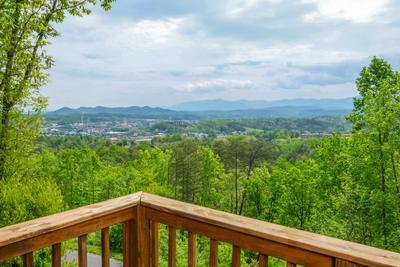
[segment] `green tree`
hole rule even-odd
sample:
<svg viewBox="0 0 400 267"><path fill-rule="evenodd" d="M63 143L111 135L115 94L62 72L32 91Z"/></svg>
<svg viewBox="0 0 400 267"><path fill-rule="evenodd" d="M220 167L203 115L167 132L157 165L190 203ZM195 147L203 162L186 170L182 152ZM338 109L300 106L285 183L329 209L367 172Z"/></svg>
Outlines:
<svg viewBox="0 0 400 267"><path fill-rule="evenodd" d="M218 158L211 149L201 146L197 140L190 139L186 139L175 144L171 150L171 157L169 163L169 182L173 190L175 198L185 201L210 206L214 206L218 204L217 200L220 190L217 185L220 185L219 180L223 171L223 167Z"/></svg>
<svg viewBox="0 0 400 267"><path fill-rule="evenodd" d="M129 170L129 175L132 177L129 182L131 192L144 191L150 193L158 194L165 196L169 196L168 174L168 170L169 154L164 152L158 148L151 148L139 151L137 157L128 168Z"/></svg>
<svg viewBox="0 0 400 267"><path fill-rule="evenodd" d="M273 170L271 176L280 182L281 199L279 201L279 217L278 222L284 225L305 229L309 229L313 219L313 216L317 209L318 196L316 192L317 184L321 177L319 168L315 161L311 160L303 161L297 161L295 165L283 160L279 160Z"/></svg>
<svg viewBox="0 0 400 267"><path fill-rule="evenodd" d="M95 4L100 1L94 0L0 0L0 7L0 180L4 180L14 172L10 169L17 169L23 158L31 149L33 139L37 137L40 124L40 113L46 105L46 100L40 94L39 90L47 81L47 71L53 64L53 59L45 52L50 39L58 35L54 25L62 22L67 14L80 16L90 13L89 4ZM112 0L101 0L101 4L105 9L109 9Z"/></svg>
<svg viewBox="0 0 400 267"><path fill-rule="evenodd" d="M101 201L110 199L118 197L124 195L131 193L129 189L130 184L128 180L129 178L129 170L121 166L102 165L96 173L95 181L96 189L96 201Z"/></svg>
<svg viewBox="0 0 400 267"><path fill-rule="evenodd" d="M218 157L214 153L211 149L202 147L198 152L200 154L198 158L200 163L198 175L195 189L196 193L195 203L203 206L214 207L220 207L221 205L218 200L220 199L220 194L224 191L223 188L219 187L223 171L223 166Z"/></svg>
<svg viewBox="0 0 400 267"><path fill-rule="evenodd" d="M231 173L233 177L234 189L234 202L231 211L241 215L245 205L245 197L241 180L249 180L255 168L261 166L267 161L271 161L273 158L272 147L270 143L248 136L229 136L228 138L216 140L213 146L213 149L220 158L227 172Z"/></svg>
<svg viewBox="0 0 400 267"><path fill-rule="evenodd" d="M246 200L248 204L244 212L245 216L255 217L261 219L269 221L273 221L275 217L277 208L278 208L277 201L279 200L281 191L275 182L277 180L271 179L270 171L267 166L262 166L262 167L255 169L254 173L250 179L244 182L244 190L246 193Z"/></svg>
<svg viewBox="0 0 400 267"><path fill-rule="evenodd" d="M55 174L55 178L62 191L67 207L70 208L78 207L86 204L95 203L97 198L97 187L98 189L96 178L97 173L101 167L101 163L97 155L94 151L87 148L83 148L81 149L66 149L57 154L59 162L59 168Z"/></svg>
<svg viewBox="0 0 400 267"><path fill-rule="evenodd" d="M370 150L371 155L370 159L379 171L378 175L380 182L380 192L376 192L375 201L379 203L381 221L379 229L382 236L382 242L384 246L388 246L388 239L393 226L391 217L393 217L396 210L392 204L393 195L399 195L399 189L396 158L399 150L400 120L400 74L393 71L390 65L382 59L374 57L369 66L363 68L357 81L357 88L361 98L354 98L354 108L352 113L347 117L353 124L353 131L362 133L364 140L371 143ZM392 182L387 180L393 178Z"/></svg>

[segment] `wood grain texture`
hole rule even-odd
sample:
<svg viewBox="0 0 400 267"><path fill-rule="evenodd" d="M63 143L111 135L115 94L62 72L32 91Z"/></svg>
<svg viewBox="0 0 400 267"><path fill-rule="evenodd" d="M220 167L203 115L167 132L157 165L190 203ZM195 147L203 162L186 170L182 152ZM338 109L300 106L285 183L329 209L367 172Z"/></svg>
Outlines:
<svg viewBox="0 0 400 267"><path fill-rule="evenodd" d="M310 267L330 267L334 266L333 258L309 251L271 241L235 231L190 219L164 212L148 208L146 213L149 219L181 229L189 231L224 242L238 246L242 248L260 252L266 255L270 255L284 260L298 263Z"/></svg>
<svg viewBox="0 0 400 267"><path fill-rule="evenodd" d="M210 263L210 267L217 267L218 265L218 241L214 239L210 239Z"/></svg>
<svg viewBox="0 0 400 267"><path fill-rule="evenodd" d="M140 192L134 194L106 201L64 212L17 224L5 227L0 229L0 248L16 242L27 239L60 229L63 229L69 226L78 224L86 221L90 221L98 217L102 217L131 207L137 206L140 202L142 193Z"/></svg>
<svg viewBox="0 0 400 267"><path fill-rule="evenodd" d="M134 223L133 219L128 221L123 222L123 266L125 267L129 267L133 266L134 253L133 250L134 239L133 235Z"/></svg>
<svg viewBox="0 0 400 267"><path fill-rule="evenodd" d="M361 265L355 263L340 259L336 259L335 262L335 267L363 267L365 266ZM398 266L400 266L400 261L399 264Z"/></svg>
<svg viewBox="0 0 400 267"><path fill-rule="evenodd" d="M175 267L176 265L176 228L173 226L169 226L169 230L168 247L168 267Z"/></svg>
<svg viewBox="0 0 400 267"><path fill-rule="evenodd" d="M61 267L61 243L57 243L52 246L52 267Z"/></svg>
<svg viewBox="0 0 400 267"><path fill-rule="evenodd" d="M87 259L87 235L83 235L78 237L78 267L87 267L88 262Z"/></svg>
<svg viewBox="0 0 400 267"><path fill-rule="evenodd" d="M122 210L107 215L84 221L68 226L68 227L59 229L39 235L4 246L0 246L0 262L22 255L28 252L37 250L66 240L71 239L90 232L98 231L107 226L120 223L132 219L135 215L131 210L135 208L130 208ZM46 228L45 224L43 227Z"/></svg>
<svg viewBox="0 0 400 267"><path fill-rule="evenodd" d="M347 267L374 266L379 267L400 266L400 254L367 246L282 226L181 202L144 193L140 192L134 194L57 214L6 227L0 229L0 262L22 255L27 255L32 251L57 244L69 239L84 235L118 223L129 221L124 231L124 255L128 258L124 262L124 266L150 266L151 253L150 248L150 220L167 224L174 228L179 228L217 240L223 241L245 249L249 249L305 266L332 267ZM171 247L176 251L176 243ZM175 265L175 258L171 266Z"/></svg>
<svg viewBox="0 0 400 267"><path fill-rule="evenodd" d="M133 258L134 262L133 266L138 267L150 267L150 220L146 218L145 214L146 210L144 207L138 207L135 209L136 215L135 225L134 232L134 245L133 243L134 254Z"/></svg>
<svg viewBox="0 0 400 267"><path fill-rule="evenodd" d="M211 209L206 208L169 199L145 193L143 193L141 200L141 205L181 217L186 218L242 233L247 235L264 239L294 247L334 258L339 258L367 266L399 266L400 258L400 254L355 243L312 233L265 222Z"/></svg>
<svg viewBox="0 0 400 267"><path fill-rule="evenodd" d="M287 262L286 267L296 267L296 264L289 262Z"/></svg>
<svg viewBox="0 0 400 267"><path fill-rule="evenodd" d="M152 267L158 267L158 253L159 231L159 224L156 222L151 222L151 253Z"/></svg>
<svg viewBox="0 0 400 267"><path fill-rule="evenodd" d="M241 252L240 247L233 245L232 250L232 267L240 267L240 254Z"/></svg>
<svg viewBox="0 0 400 267"><path fill-rule="evenodd" d="M102 250L102 267L109 267L110 265L110 251L109 232L109 227L108 227L101 229L101 234L102 242L101 240Z"/></svg>
<svg viewBox="0 0 400 267"><path fill-rule="evenodd" d="M194 232L189 232L188 235L188 267L195 267L196 265L196 234L192 233Z"/></svg>
<svg viewBox="0 0 400 267"><path fill-rule="evenodd" d="M259 256L259 267L268 267L268 256L261 254Z"/></svg>
<svg viewBox="0 0 400 267"><path fill-rule="evenodd" d="M30 252L23 255L23 266L26 267L33 267L34 265L33 254L34 253Z"/></svg>

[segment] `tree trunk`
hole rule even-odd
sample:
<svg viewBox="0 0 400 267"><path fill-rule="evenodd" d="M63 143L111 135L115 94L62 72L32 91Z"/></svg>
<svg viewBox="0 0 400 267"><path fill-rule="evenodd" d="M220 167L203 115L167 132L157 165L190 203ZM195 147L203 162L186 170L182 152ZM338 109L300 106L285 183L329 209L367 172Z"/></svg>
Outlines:
<svg viewBox="0 0 400 267"><path fill-rule="evenodd" d="M10 124L10 113L12 109L11 92L11 76L17 49L18 33L18 28L20 17L21 12L20 7L21 0L16 0L15 10L13 15L14 19L13 23L14 27L11 37L10 45L7 52L7 62L3 78L0 84L0 92L3 92L3 94L0 105L1 105L0 134L0 180L5 180L5 167L7 156L8 150L7 148L9 140L9 136L8 136Z"/></svg>
<svg viewBox="0 0 400 267"><path fill-rule="evenodd" d="M393 172L393 176L395 181L396 193L399 194L400 192L398 181L397 172L397 170L395 162L395 156L393 151L391 154L391 161Z"/></svg>
<svg viewBox="0 0 400 267"><path fill-rule="evenodd" d="M238 214L238 183L238 153L236 150L235 155L235 213Z"/></svg>
<svg viewBox="0 0 400 267"><path fill-rule="evenodd" d="M381 215L381 225L384 241L384 245L386 248L387 244L387 239L386 218L386 178L385 176L386 174L384 158L383 145L382 134L383 133L379 132L378 137L379 137L380 153L380 163L381 183L381 190L383 194L382 208Z"/></svg>

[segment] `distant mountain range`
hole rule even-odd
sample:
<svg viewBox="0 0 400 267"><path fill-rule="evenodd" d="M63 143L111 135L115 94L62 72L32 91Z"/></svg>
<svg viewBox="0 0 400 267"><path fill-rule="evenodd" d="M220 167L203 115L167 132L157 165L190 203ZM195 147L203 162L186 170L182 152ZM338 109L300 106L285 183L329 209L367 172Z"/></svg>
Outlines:
<svg viewBox="0 0 400 267"><path fill-rule="evenodd" d="M342 99L292 99L272 101L260 100L244 100L230 101L218 99L212 100L206 100L187 102L182 103L171 106L169 109L183 111L223 111L238 110L259 109L263 109L281 107L300 107L304 108L307 107L311 109L320 109L351 110L353 106L353 98L344 98Z"/></svg>
<svg viewBox="0 0 400 267"><path fill-rule="evenodd" d="M99 116L106 117L126 117L148 119L199 119L192 114L188 112L171 110L162 108L145 106L143 107L136 106L126 107L108 107L98 106L96 107L81 107L76 109L65 107L52 112L48 112L46 116L74 116L83 114L86 116L96 115L98 118Z"/></svg>
<svg viewBox="0 0 400 267"><path fill-rule="evenodd" d="M95 116L104 118L115 117L123 117L147 119L162 119L185 120L212 119L216 118L225 119L256 118L299 117L324 116L343 116L347 114L351 111L353 103L351 98L343 99L302 99L271 101L252 101L244 100L236 101L214 100L199 101L182 103L169 108L149 107L148 106L142 107L135 106L129 107L105 107L101 106L95 107L82 107L75 109L65 107L55 111L46 113L48 117L61 116L68 116L77 117L83 114L91 117Z"/></svg>

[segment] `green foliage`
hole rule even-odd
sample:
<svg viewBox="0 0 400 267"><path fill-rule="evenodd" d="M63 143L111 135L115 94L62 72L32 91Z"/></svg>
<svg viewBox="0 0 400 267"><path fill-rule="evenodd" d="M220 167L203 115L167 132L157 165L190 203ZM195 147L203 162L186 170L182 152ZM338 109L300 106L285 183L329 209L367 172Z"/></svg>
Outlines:
<svg viewBox="0 0 400 267"><path fill-rule="evenodd" d="M256 169L254 173L250 179L245 181L243 186L246 193L247 203L248 208L245 211L244 215L257 218L264 219L269 221L273 221L275 212L275 202L277 199L279 193L280 195L280 188L275 184L275 180L271 177L269 169L265 166Z"/></svg>
<svg viewBox="0 0 400 267"><path fill-rule="evenodd" d="M354 100L354 110L349 116L349 120L354 124L353 131L359 135L355 135L364 139L359 147L360 149L367 148L369 157L365 160L370 172L364 176L370 178L361 185L368 186L368 190L360 192L367 200L371 201L371 207L373 210L372 222L376 225L374 234L383 238L379 241L375 240L373 242L380 246L388 247L397 242L397 238L393 238L392 232L398 230L399 223L398 218L397 203L399 199L399 188L396 158L399 152L400 98L400 74L392 70L391 66L382 59L374 57L369 66L363 68L357 81L357 88L360 94L361 98Z"/></svg>
<svg viewBox="0 0 400 267"><path fill-rule="evenodd" d="M204 148L196 141L192 139L186 139L173 145L171 152L171 157L169 162L168 181L172 188L174 197L186 201L199 204L208 204L212 206L217 205L217 195L219 190L215 187L222 172L223 168L216 155L208 148Z"/></svg>
<svg viewBox="0 0 400 267"><path fill-rule="evenodd" d="M36 179L27 179L23 181L14 180L0 181L0 226L10 225L59 212L63 210L63 199L60 191L54 181L46 178L38 178ZM49 258L50 254L48 250L39 250L35 255L35 262L42 263L38 266L50 266L51 258ZM12 264L21 264L21 259L15 259L0 265L1 266L16 266Z"/></svg>
<svg viewBox="0 0 400 267"><path fill-rule="evenodd" d="M129 169L132 179L129 181L131 193L132 192L142 191L157 194L163 196L169 196L168 177L168 164L170 155L164 152L157 148L152 148L144 150L140 150L137 155L137 159L133 161Z"/></svg>
<svg viewBox="0 0 400 267"><path fill-rule="evenodd" d="M40 94L40 88L48 81L48 71L54 63L52 57L47 54L46 48L50 43L50 39L59 35L54 25L62 22L67 14L80 16L90 13L89 5L100 3L105 10L110 9L111 0L31 0L27 1L21 0L2 0L0 4L0 226L6 225L61 211L63 206L63 196L53 176L57 167L53 167L53 163L57 164L57 160L49 153L33 155L36 143L34 141L39 135L42 125L42 113L48 101ZM44 250L35 253L35 262L41 266L48 266L48 251Z"/></svg>
<svg viewBox="0 0 400 267"><path fill-rule="evenodd" d="M59 167L54 175L54 176L62 191L65 198L65 202L68 208L72 208L97 202L96 201L96 189L97 185L95 172L96 173L100 166L99 158L95 152L86 148L81 149L66 149L57 154L59 163Z"/></svg>
<svg viewBox="0 0 400 267"><path fill-rule="evenodd" d="M98 3L106 10L110 9L111 0L85 0L81 1L73 0L32 0L28 1L17 0L13 1L0 1L0 8L0 142L0 180L4 180L14 174L12 169L18 169L21 160L32 148L32 142L39 132L41 120L41 113L46 105L46 99L40 95L40 88L48 81L48 71L54 63L52 57L47 54L46 48L50 43L50 39L55 37L59 34L55 28L55 24L63 22L67 14L78 16L90 13L89 5L94 5Z"/></svg>
<svg viewBox="0 0 400 267"><path fill-rule="evenodd" d="M8 225L28 220L50 214L56 213L62 210L62 205L63 201L61 193L54 182L48 179L29 179L23 182L13 181L2 181L0 184L0 225Z"/></svg>

